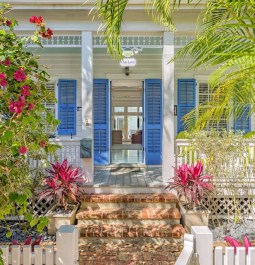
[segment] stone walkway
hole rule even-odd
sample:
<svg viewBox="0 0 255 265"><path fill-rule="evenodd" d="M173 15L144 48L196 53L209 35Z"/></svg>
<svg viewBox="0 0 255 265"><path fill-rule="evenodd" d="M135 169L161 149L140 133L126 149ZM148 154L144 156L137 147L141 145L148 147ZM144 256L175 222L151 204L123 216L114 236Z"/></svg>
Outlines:
<svg viewBox="0 0 255 265"><path fill-rule="evenodd" d="M137 239L131 241L116 243L100 243L100 241L91 242L80 246L80 254L79 265L144 265L174 265L175 262L181 251L183 247L182 243L177 241L176 243L159 243L153 242L148 243Z"/></svg>

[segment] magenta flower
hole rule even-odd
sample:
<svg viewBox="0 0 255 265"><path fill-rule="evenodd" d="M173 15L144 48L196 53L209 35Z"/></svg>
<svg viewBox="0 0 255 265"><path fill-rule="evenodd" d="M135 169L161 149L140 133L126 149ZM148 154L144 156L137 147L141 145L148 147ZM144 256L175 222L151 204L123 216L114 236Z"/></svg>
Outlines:
<svg viewBox="0 0 255 265"><path fill-rule="evenodd" d="M12 24L12 22L10 20L6 20L5 24L10 27Z"/></svg>
<svg viewBox="0 0 255 265"><path fill-rule="evenodd" d="M46 146L46 142L43 140L41 140L40 145L41 148L44 148Z"/></svg>
<svg viewBox="0 0 255 265"><path fill-rule="evenodd" d="M33 103L29 103L28 105L28 109L31 110L32 110L36 107L35 106Z"/></svg>
<svg viewBox="0 0 255 265"><path fill-rule="evenodd" d="M21 92L23 96L29 96L30 94L30 87L26 85L25 84L22 88L22 91Z"/></svg>
<svg viewBox="0 0 255 265"><path fill-rule="evenodd" d="M6 87L8 84L6 78L6 74L2 73L0 73L0 85L4 87Z"/></svg>
<svg viewBox="0 0 255 265"><path fill-rule="evenodd" d="M6 66L10 66L11 65L11 61L8 59L5 60L0 63Z"/></svg>
<svg viewBox="0 0 255 265"><path fill-rule="evenodd" d="M9 111L13 113L19 114L22 113L22 108L20 104L20 102L10 101L9 106Z"/></svg>
<svg viewBox="0 0 255 265"><path fill-rule="evenodd" d="M14 73L14 79L17 81L25 81L26 79L26 74L24 69L22 68L21 68Z"/></svg>
<svg viewBox="0 0 255 265"><path fill-rule="evenodd" d="M19 154L21 155L25 155L27 152L28 150L29 149L24 146L21 146L18 150Z"/></svg>

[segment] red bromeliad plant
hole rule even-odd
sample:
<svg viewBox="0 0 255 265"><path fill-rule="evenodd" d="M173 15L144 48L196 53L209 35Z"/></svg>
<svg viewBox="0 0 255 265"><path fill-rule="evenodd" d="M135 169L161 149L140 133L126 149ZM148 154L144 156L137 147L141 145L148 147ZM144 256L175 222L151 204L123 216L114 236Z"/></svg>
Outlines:
<svg viewBox="0 0 255 265"><path fill-rule="evenodd" d="M68 164L66 158L62 163L56 162L56 164L51 164L52 168L47 170L49 174L45 180L45 185L42 192L40 192L39 196L39 200L46 198L49 200L53 198L66 209L68 205L68 199L76 203L78 202L78 196L82 193L82 189L81 185L87 181L82 175L79 168L72 168L72 166Z"/></svg>
<svg viewBox="0 0 255 265"><path fill-rule="evenodd" d="M195 205L199 204L204 197L205 193L212 191L213 185L209 182L212 178L212 176L204 175L202 173L203 169L203 165L201 161L198 161L196 165L190 165L184 164L175 169L175 176L173 177L173 181L169 182L169 185L167 186L170 190L175 189L179 196L183 196L191 206L196 206Z"/></svg>
<svg viewBox="0 0 255 265"><path fill-rule="evenodd" d="M32 236L30 236L26 238L24 242L23 244L22 242L22 244L15 240L12 240L12 245L31 245L32 249L33 252L34 250L34 246L36 245L40 245L42 238L41 236L37 238L33 241L32 238Z"/></svg>
<svg viewBox="0 0 255 265"><path fill-rule="evenodd" d="M248 253L248 248L252 246L251 241L250 243L249 239L247 235L245 235L243 240L243 244L235 239L229 236L225 236L225 240L230 246L234 247L234 251L236 254L236 248L238 247L242 247L244 246L246 250L247 255Z"/></svg>

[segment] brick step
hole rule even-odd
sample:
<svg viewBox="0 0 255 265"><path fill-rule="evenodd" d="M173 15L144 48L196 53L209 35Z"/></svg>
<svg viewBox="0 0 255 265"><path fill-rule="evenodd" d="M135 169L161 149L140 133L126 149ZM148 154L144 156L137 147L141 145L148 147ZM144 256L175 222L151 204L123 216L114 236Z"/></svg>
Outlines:
<svg viewBox="0 0 255 265"><path fill-rule="evenodd" d="M178 200L174 194L168 193L152 193L154 194L148 193L149 194L143 193L137 194L84 194L81 198L81 202L92 203L162 203L178 203Z"/></svg>
<svg viewBox="0 0 255 265"><path fill-rule="evenodd" d="M82 202L80 208L81 209L91 208L95 209L110 208L163 208L167 209L172 208L176 208L177 203L162 203L164 202L158 203L129 203L125 202L113 203L96 203L86 202Z"/></svg>
<svg viewBox="0 0 255 265"><path fill-rule="evenodd" d="M141 220L135 219L127 219L123 220L113 219L79 219L78 221L78 225L100 225L105 224L118 225L122 224L129 225L163 225L170 224L168 225L180 224L180 219L166 219L156 220L144 219L146 220L139 219Z"/></svg>
<svg viewBox="0 0 255 265"><path fill-rule="evenodd" d="M123 238L146 237L158 237L162 238L169 237L179 238L183 236L185 232L184 228L180 224L174 225L165 224L157 225L144 225L142 224L138 225L114 224L94 224L92 225L79 225L80 233L81 237L89 237L112 238Z"/></svg>
<svg viewBox="0 0 255 265"><path fill-rule="evenodd" d="M135 209L129 208L107 208L99 209L85 208L87 209L82 209L77 213L76 217L78 220L83 219L117 219L121 220L128 219L148 219L152 220L165 219L180 219L181 215L178 209L176 208L165 209L159 208L145 208L139 209L133 208Z"/></svg>
<svg viewBox="0 0 255 265"><path fill-rule="evenodd" d="M155 265L159 264L164 265L174 265L176 260L183 248L183 239L175 239L171 241L163 240L157 240L157 241L150 239L140 240L136 239L113 240L109 241L105 240L95 240L93 239L89 241L82 239L81 240L80 248L79 263L83 265L92 264L116 264L121 265L134 264Z"/></svg>

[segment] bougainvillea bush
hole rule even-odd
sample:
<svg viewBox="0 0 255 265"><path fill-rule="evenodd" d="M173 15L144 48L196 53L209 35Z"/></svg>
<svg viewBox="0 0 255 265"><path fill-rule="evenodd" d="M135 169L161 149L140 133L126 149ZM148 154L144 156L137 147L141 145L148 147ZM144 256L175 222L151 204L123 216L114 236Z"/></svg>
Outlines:
<svg viewBox="0 0 255 265"><path fill-rule="evenodd" d="M27 204L28 198L32 196L36 175L32 172L30 167L31 161L41 161L46 160L49 152L53 152L57 147L49 143L48 137L46 131L46 124L53 127L57 127L57 122L53 116L45 108L45 102L50 101L54 101L54 97L46 88L46 84L49 79L48 73L39 65L35 56L31 53L27 47L27 43L32 42L40 45L40 38L50 38L53 33L51 29L47 29L42 17L36 16L27 19L27 24L32 23L35 27L35 32L33 36L24 38L17 36L14 29L18 22L11 18L6 17L6 14L11 15L10 6L1 4L0 9L0 112L0 216L0 220L4 220L6 216L11 214L22 215L29 221L31 226L36 226L41 231L46 222L46 219L33 218L31 214L27 210ZM8 231L6 236L11 236L12 231Z"/></svg>

